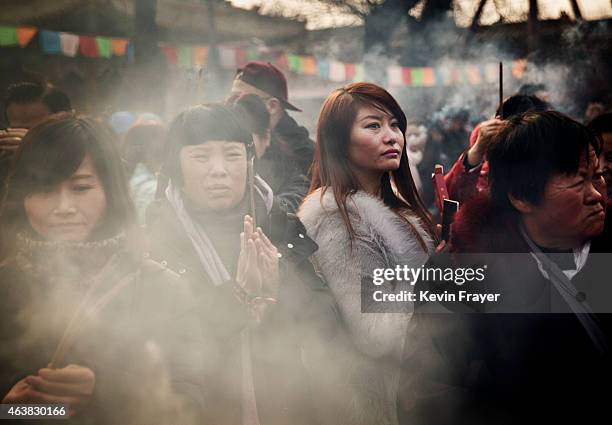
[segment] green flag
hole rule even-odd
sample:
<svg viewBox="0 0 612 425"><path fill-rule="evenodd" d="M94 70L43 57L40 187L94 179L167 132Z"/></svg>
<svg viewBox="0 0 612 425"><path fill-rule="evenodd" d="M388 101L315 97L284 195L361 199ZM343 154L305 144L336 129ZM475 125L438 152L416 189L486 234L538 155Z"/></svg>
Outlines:
<svg viewBox="0 0 612 425"><path fill-rule="evenodd" d="M178 61L178 66L182 68L191 68L192 64L192 50L191 46L183 45L179 45L177 49Z"/></svg>
<svg viewBox="0 0 612 425"><path fill-rule="evenodd" d="M10 46L17 45L18 43L17 28L15 27L0 26L0 46Z"/></svg>
<svg viewBox="0 0 612 425"><path fill-rule="evenodd" d="M423 68L412 68L411 71L411 77L412 85L416 87L420 87L424 85L424 72Z"/></svg>
<svg viewBox="0 0 612 425"><path fill-rule="evenodd" d="M110 58L112 54L112 42L110 38L104 37L96 37L96 44L98 49L98 53L99 57Z"/></svg>
<svg viewBox="0 0 612 425"><path fill-rule="evenodd" d="M303 69L301 58L297 55L288 54L288 64L289 70L298 73L302 73Z"/></svg>

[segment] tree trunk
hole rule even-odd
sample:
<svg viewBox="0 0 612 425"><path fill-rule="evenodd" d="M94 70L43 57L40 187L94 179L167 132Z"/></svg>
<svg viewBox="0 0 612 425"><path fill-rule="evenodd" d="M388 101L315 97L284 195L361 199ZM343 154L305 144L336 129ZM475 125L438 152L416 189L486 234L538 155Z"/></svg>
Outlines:
<svg viewBox="0 0 612 425"><path fill-rule="evenodd" d="M528 29L528 44L527 51L528 55L537 50L538 46L537 30L538 24L538 19L539 13L538 4L537 0L529 0L529 6Z"/></svg>
<svg viewBox="0 0 612 425"><path fill-rule="evenodd" d="M580 7L579 6L577 0L570 0L570 3L572 7L573 12L577 21L579 21L583 19Z"/></svg>
<svg viewBox="0 0 612 425"><path fill-rule="evenodd" d="M130 97L131 109L145 110L160 114L164 112L165 104L165 92L167 84L167 62L160 52L158 45L158 28L156 23L157 1L147 0L135 0L134 27L132 37L134 44L134 63L130 74L133 92Z"/></svg>

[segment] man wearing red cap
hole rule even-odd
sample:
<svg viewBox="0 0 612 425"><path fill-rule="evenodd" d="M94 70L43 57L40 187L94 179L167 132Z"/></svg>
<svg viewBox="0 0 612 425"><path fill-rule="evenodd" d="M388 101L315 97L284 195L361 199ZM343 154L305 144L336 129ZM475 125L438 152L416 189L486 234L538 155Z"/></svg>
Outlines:
<svg viewBox="0 0 612 425"><path fill-rule="evenodd" d="M257 168L258 173L270 184L276 196L283 201L291 212L297 209L309 187L308 172L313 158L314 144L305 128L298 125L294 119L288 115L287 110L302 112L288 101L287 81L282 72L268 62L249 62L243 68L238 69L231 90L232 95L247 93L255 94L263 100L270 114L270 128L272 132L271 143L264 156L258 161Z"/></svg>

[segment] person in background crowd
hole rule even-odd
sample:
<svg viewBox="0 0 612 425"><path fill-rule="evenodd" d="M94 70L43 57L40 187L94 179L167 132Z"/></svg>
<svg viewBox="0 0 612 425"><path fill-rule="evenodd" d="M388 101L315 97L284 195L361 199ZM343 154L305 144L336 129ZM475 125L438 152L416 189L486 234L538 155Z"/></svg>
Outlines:
<svg viewBox="0 0 612 425"><path fill-rule="evenodd" d="M246 125L250 130L253 139L256 157L256 162L262 158L270 145L271 140L270 119L270 115L265 104L257 95L247 93L245 94L235 95L228 100L228 104L233 105L237 105L241 107L247 112L246 117Z"/></svg>
<svg viewBox="0 0 612 425"><path fill-rule="evenodd" d="M112 114L109 119L109 123L111 127L119 137L123 137L132 126L136 124L137 118L132 112L126 111L119 111Z"/></svg>
<svg viewBox="0 0 612 425"><path fill-rule="evenodd" d="M283 73L270 63L260 62L249 62L242 68L237 70L231 90L231 94L250 93L259 96L265 103L270 115L270 127L272 131L272 138L269 148L259 162L259 171L261 175L271 186L275 194L287 207L291 211L295 211L306 194L308 187L308 173L313 157L314 145L305 127L300 127L287 111L302 111L288 102L287 82Z"/></svg>
<svg viewBox="0 0 612 425"><path fill-rule="evenodd" d="M200 382L202 334L188 287L177 276L150 260L144 260L136 242L135 216L116 142L111 130L91 119L79 117L51 119L31 129L21 143L9 175L7 195L0 209L1 241L0 280L0 395L3 404L65 404L74 424L198 423L198 416L203 408Z"/></svg>
<svg viewBox="0 0 612 425"><path fill-rule="evenodd" d="M147 213L147 233L150 238L150 255L178 272L190 282L198 301L201 322L207 336L204 357L207 406L205 423L238 425L247 423L264 425L315 424L312 401L320 396L309 391L300 358L301 347L311 344L324 344L335 335L337 324L336 307L328 288L318 277L308 259L317 248L298 219L281 208L268 185L258 176L248 176L248 164L255 153L250 130L244 126L246 111L239 105L204 104L190 108L180 113L170 126L165 153L164 172L170 179L163 198L152 204Z"/></svg>
<svg viewBox="0 0 612 425"><path fill-rule="evenodd" d="M408 122L406 133L406 139L408 160L410 165L411 172L417 191L421 194L423 189L423 185L421 179L418 166L421 164L426 147L427 137L427 130L424 125L416 121Z"/></svg>
<svg viewBox="0 0 612 425"><path fill-rule="evenodd" d="M549 109L549 105L536 96L516 94L505 99L502 108L496 111L495 118L482 122L475 127L470 137L470 147L460 155L453 166L445 175L445 179L450 199L456 200L461 204L467 201L478 193L485 193L489 190L487 176L489 167L485 157L485 153L489 145L503 124L504 120L528 111L544 111Z"/></svg>
<svg viewBox="0 0 612 425"><path fill-rule="evenodd" d="M161 153L165 132L164 127L159 123L151 121L146 121L132 126L124 136L123 151L123 158L126 164L131 198L134 202L140 223L144 225L146 209L155 198L157 187L157 174L161 166Z"/></svg>
<svg viewBox="0 0 612 425"><path fill-rule="evenodd" d="M450 245L453 257L435 256L430 267L477 267L486 264L485 279L474 286L459 287L472 293L499 293L499 301L487 303L439 303L446 307L446 313L432 314L432 303L426 303L424 311L416 314L419 327L431 341L431 349L406 362L405 378L415 384L405 393L418 401L411 417L405 423L440 424L468 423L479 424L513 424L524 421L537 423L606 422L611 420L607 391L611 376L611 290L608 280L612 240L609 226L605 226L606 204L605 185L598 156L601 150L600 141L583 125L557 112L543 111L513 116L504 123L488 151L490 196L475 197L461 207L454 223ZM428 287L437 293L458 292L457 284L432 282ZM419 382L414 365L429 377ZM429 398L412 394L429 391Z"/></svg>
<svg viewBox="0 0 612 425"><path fill-rule="evenodd" d="M604 113L608 110L607 108L605 99L602 97L595 97L590 100L587 105L584 114L584 123L588 123L595 119L598 116Z"/></svg>
<svg viewBox="0 0 612 425"><path fill-rule="evenodd" d="M58 112L71 111L72 109L70 100L67 95L52 85L48 84L29 82L22 82L10 86L7 91L7 95L5 101L5 119L9 128L22 129L28 129L43 121L51 115Z"/></svg>
<svg viewBox="0 0 612 425"><path fill-rule="evenodd" d="M608 207L612 206L612 113L610 112L599 115L591 121L587 126L601 137L603 144L602 149L603 171L607 185Z"/></svg>
<svg viewBox="0 0 612 425"><path fill-rule="evenodd" d="M45 120L54 113L71 111L71 104L67 95L50 84L30 82L20 82L8 87L6 97L4 101L4 119L8 128L0 130L0 200L5 190L5 180L13 154L17 149L28 129Z"/></svg>
<svg viewBox="0 0 612 425"><path fill-rule="evenodd" d="M536 84L523 84L518 90L517 94L521 95L530 96L534 96L547 103L551 102L550 92L547 85L542 83Z"/></svg>
<svg viewBox="0 0 612 425"><path fill-rule="evenodd" d="M458 110L452 110L444 117L436 122L429 130L429 138L421 165L421 177L422 181L429 182L424 187L424 200L426 205L431 205L434 199L433 186L429 184L435 165L438 164L442 165L445 171L450 169L457 157L465 150L468 145L469 135L466 128L468 122L469 114L467 110L462 109Z"/></svg>
<svg viewBox="0 0 612 425"><path fill-rule="evenodd" d="M316 407L323 423L361 425L381 424L393 425L398 423L396 404L399 376L399 366L405 345L411 345L407 337L413 309L412 302L403 302L400 311L381 311L370 303L362 302L362 290L372 286L374 270L406 266L416 268L422 266L434 250L437 238L433 224L419 196L410 173L405 139L406 117L397 102L387 91L371 83L354 83L332 92L325 101L319 117L311 191L301 206L298 215L319 247L311 259L329 285L339 306L344 327L336 340L317 351L307 351L304 356L311 371L313 390L322 396ZM401 286L395 281L388 281L377 288L393 293L400 293Z"/></svg>

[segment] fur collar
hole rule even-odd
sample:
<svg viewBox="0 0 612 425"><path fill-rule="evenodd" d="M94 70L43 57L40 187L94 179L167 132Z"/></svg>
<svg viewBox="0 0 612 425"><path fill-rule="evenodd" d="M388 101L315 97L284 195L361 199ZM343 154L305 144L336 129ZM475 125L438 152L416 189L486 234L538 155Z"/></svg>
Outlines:
<svg viewBox="0 0 612 425"><path fill-rule="evenodd" d="M406 232L412 232L406 221L388 207L378 198L372 196L363 191L358 191L347 198L347 210L351 219L357 237L364 236L378 235L396 257L401 258L407 254L423 250L416 237L406 239ZM306 197L300 208L298 215L308 230L309 236L316 241L319 224L326 218L338 219L340 215L339 209L332 191L328 189L322 197L320 188ZM432 240L425 230L421 220L411 212L406 212L404 216L414 230L418 232L425 242L428 249L428 253L432 253L434 249ZM345 229L343 222L340 231Z"/></svg>

